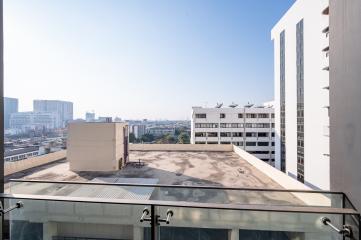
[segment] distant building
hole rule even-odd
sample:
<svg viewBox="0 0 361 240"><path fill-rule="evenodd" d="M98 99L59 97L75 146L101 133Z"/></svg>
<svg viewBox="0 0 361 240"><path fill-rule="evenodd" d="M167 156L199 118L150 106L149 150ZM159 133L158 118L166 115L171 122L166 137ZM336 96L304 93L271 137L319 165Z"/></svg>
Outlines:
<svg viewBox="0 0 361 240"><path fill-rule="evenodd" d="M10 128L10 117L12 113L17 113L18 111L18 99L14 98L12 98L4 97L4 128L6 129Z"/></svg>
<svg viewBox="0 0 361 240"><path fill-rule="evenodd" d="M155 127L150 127L147 129L147 133L151 134L155 136L160 136L168 134L173 135L175 134L175 128L173 127L167 127L157 126L153 126Z"/></svg>
<svg viewBox="0 0 361 240"><path fill-rule="evenodd" d="M73 102L54 100L34 100L33 102L33 106L34 112L51 112L55 113L59 115L59 126L56 126L62 128L66 126L66 125L69 121L73 120Z"/></svg>
<svg viewBox="0 0 361 240"><path fill-rule="evenodd" d="M264 106L254 107L251 105L241 108L234 105L231 107L222 108L220 104L214 108L193 107L191 129L191 143L196 144L232 144L238 146L262 160L270 163L274 165L275 148L274 117L274 110L269 104Z"/></svg>
<svg viewBox="0 0 361 240"><path fill-rule="evenodd" d="M10 128L19 129L23 130L24 131L30 130L49 129L54 129L58 127L59 125L59 115L53 112L17 112L19 113L15 113L11 114L10 121Z"/></svg>
<svg viewBox="0 0 361 240"><path fill-rule="evenodd" d="M39 154L39 146L31 146L27 147L20 148L5 150L4 155L4 157L5 161L12 162L21 160L36 156L40 155Z"/></svg>
<svg viewBox="0 0 361 240"><path fill-rule="evenodd" d="M125 166L128 160L128 123L70 123L68 127L67 152L67 157L72 171L115 171Z"/></svg>
<svg viewBox="0 0 361 240"><path fill-rule="evenodd" d="M138 124L140 125L130 125L129 128L130 133L133 133L136 139L137 138L141 138L146 132L146 125Z"/></svg>
<svg viewBox="0 0 361 240"><path fill-rule="evenodd" d="M330 96L329 85L329 29L328 0L311 1L307 0L298 0L293 5L274 27L271 34L274 44L274 64L276 133L278 137L276 143L276 167L314 189L330 189L330 152L329 145L330 139L329 135L330 121L329 117L330 105L329 100Z"/></svg>
<svg viewBox="0 0 361 240"><path fill-rule="evenodd" d="M86 122L94 122L95 120L95 113L93 112L86 112L85 117Z"/></svg>
<svg viewBox="0 0 361 240"><path fill-rule="evenodd" d="M97 123L98 122L104 122L109 123L113 121L112 118L113 117L98 117Z"/></svg>

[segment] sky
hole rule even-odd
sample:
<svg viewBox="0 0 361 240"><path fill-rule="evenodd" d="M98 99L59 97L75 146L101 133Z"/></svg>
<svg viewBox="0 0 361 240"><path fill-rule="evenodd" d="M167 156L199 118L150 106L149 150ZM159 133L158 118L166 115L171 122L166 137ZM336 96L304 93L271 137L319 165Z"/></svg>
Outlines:
<svg viewBox="0 0 361 240"><path fill-rule="evenodd" d="M221 102L227 105L233 102L243 105L249 102L259 104L265 101L273 100L274 91L273 82L273 43L270 36L271 29L292 4L294 0L140 0L4 0L4 38L5 96L19 98L19 111L32 111L32 99L54 99L72 101L74 105L74 118L84 118L85 111L94 111L97 116L117 116L123 119L158 119L181 120L190 119L191 106L206 106L211 107Z"/></svg>

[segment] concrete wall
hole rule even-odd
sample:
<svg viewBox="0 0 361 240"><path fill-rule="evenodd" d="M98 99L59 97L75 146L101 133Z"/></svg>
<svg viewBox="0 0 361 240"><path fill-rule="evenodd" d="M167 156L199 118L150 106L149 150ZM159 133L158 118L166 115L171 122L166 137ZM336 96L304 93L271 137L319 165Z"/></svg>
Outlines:
<svg viewBox="0 0 361 240"><path fill-rule="evenodd" d="M335 0L330 0L330 100L331 110L330 114L331 158L331 189L344 191L360 211L361 209L361 43L361 0L349 0L345 1Z"/></svg>
<svg viewBox="0 0 361 240"><path fill-rule="evenodd" d="M271 166L265 162L252 155L248 153L242 149L234 145L234 152L236 153L243 159L252 165L270 178L281 186L282 188L290 190L313 190L307 186L293 178L287 175L281 171ZM301 200L306 204L314 206L331 206L331 199L321 194L295 193L292 194Z"/></svg>
<svg viewBox="0 0 361 240"><path fill-rule="evenodd" d="M217 145L195 144L130 144L129 150L134 151L209 151L218 152L229 151L233 151L233 146L229 144L227 145Z"/></svg>
<svg viewBox="0 0 361 240"><path fill-rule="evenodd" d="M325 54L321 50L328 45L328 40L325 34L321 33L323 29L328 26L328 17L322 14L322 10L326 8L328 4L328 0L298 0L294 4L275 26L272 30L271 34L274 41L274 77L275 83L276 151L276 166L280 168L280 74L280 34L284 29L285 33L285 102L286 108L285 112L286 122L286 173L295 177L297 176L297 93L296 36L296 26L299 21L303 19L304 25L304 140L304 159L305 183L314 188L318 188L326 190L330 188L329 171L329 139L323 131L329 124L329 119L327 110L329 93L324 89L328 84L328 72L322 69L328 65L328 61Z"/></svg>
<svg viewBox="0 0 361 240"><path fill-rule="evenodd" d="M4 167L5 167L4 171L5 176L28 169L32 168L49 163L66 158L66 150L56 152L52 153L31 158L26 159L14 162L5 162Z"/></svg>
<svg viewBox="0 0 361 240"><path fill-rule="evenodd" d="M123 128L127 124L119 123L71 123L68 127L67 154L67 159L69 162L70 169L73 171L114 171L119 170L119 161L123 161L124 146L123 141L124 136L123 133Z"/></svg>

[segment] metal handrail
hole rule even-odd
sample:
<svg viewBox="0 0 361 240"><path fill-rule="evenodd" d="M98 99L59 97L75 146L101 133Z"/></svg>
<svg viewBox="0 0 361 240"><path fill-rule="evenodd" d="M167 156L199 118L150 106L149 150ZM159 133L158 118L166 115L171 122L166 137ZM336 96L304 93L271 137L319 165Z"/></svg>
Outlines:
<svg viewBox="0 0 361 240"><path fill-rule="evenodd" d="M342 215L355 215L359 217L360 214L355 209L350 209L326 207L304 206L289 206L275 205L249 204L205 203L174 201L148 200L126 199L112 199L100 198L80 197L58 196L37 195L17 194L0 194L0 198L7 199L14 199L31 200L44 201L65 202L69 202L111 204L118 204L155 206L178 207L195 208L212 209L229 210L250 211L273 212L305 213L331 214Z"/></svg>
<svg viewBox="0 0 361 240"><path fill-rule="evenodd" d="M314 193L327 194L344 195L343 192L334 191L312 190L289 189L255 188L249 188L241 187L243 188L231 187L213 186L207 185L209 186L203 185L199 186L193 185L190 186L186 185L176 185L154 184L149 184L127 183L113 183L95 182L71 181L59 181L37 180L15 179L11 179L8 181L13 182L43 183L62 184L87 185L121 186L144 187L148 187L171 188L176 188L199 189L207 189L226 190L249 191L260 191L271 192L304 193Z"/></svg>

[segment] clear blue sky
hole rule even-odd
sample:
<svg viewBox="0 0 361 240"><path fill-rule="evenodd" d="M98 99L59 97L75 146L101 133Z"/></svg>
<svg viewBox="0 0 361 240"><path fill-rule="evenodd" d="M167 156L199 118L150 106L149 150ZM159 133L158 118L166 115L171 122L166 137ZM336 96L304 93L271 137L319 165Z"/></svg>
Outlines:
<svg viewBox="0 0 361 240"><path fill-rule="evenodd" d="M75 117L84 117L85 111L94 110L98 116L118 116L124 119L189 119L192 106L212 106L219 102L244 104L248 102L259 103L273 99L273 44L270 38L270 31L274 25L292 4L295 0L237 0L233 1L207 0L174 0L160 1L142 0L4 0L5 88L5 96L20 98L20 110L32 110L32 99L56 99L73 101Z"/></svg>

